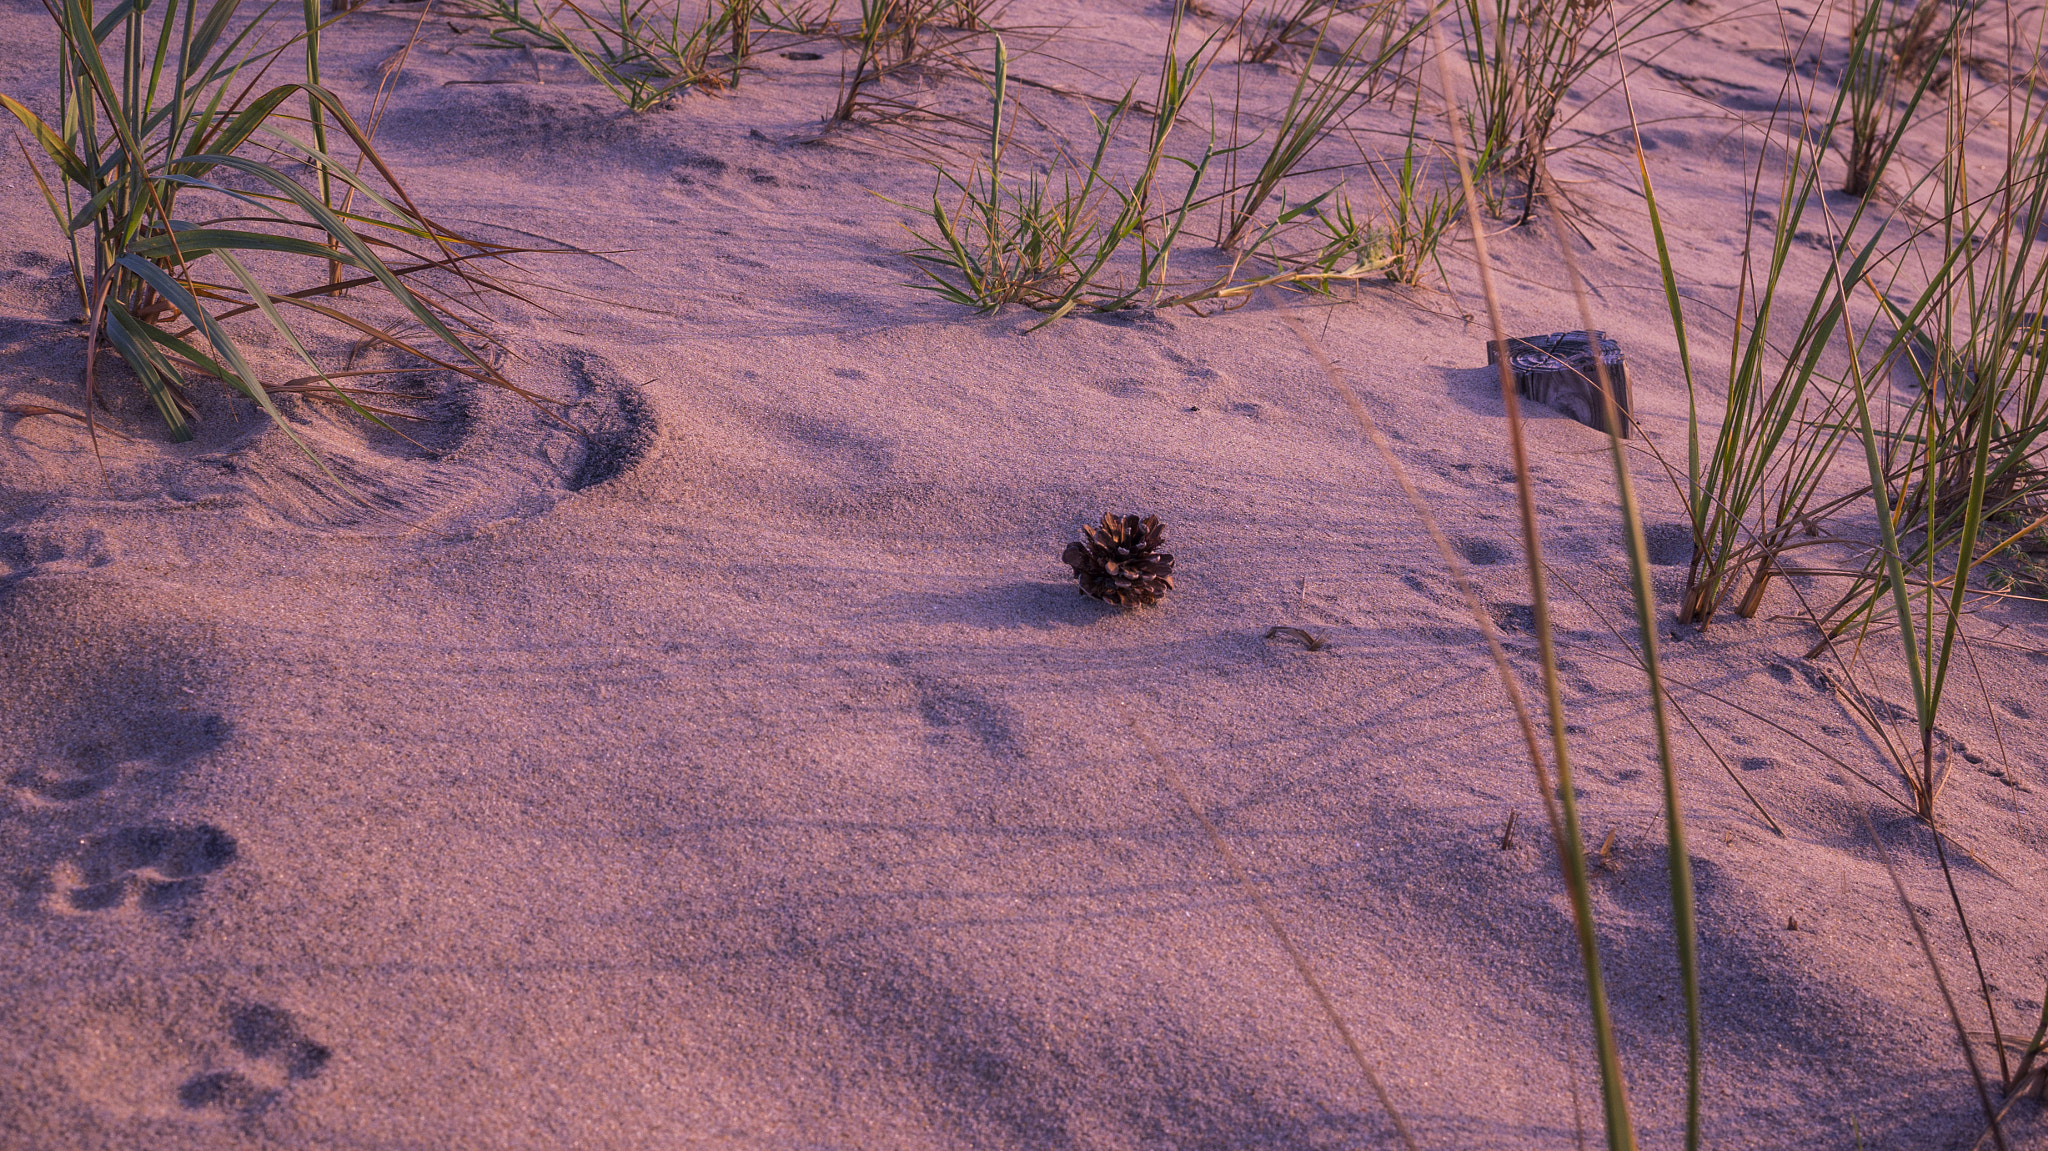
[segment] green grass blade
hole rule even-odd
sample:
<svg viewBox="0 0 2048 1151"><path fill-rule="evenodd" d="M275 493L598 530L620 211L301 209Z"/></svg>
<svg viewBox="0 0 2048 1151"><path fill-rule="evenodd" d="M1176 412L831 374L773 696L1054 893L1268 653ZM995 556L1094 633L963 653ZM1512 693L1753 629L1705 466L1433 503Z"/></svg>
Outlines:
<svg viewBox="0 0 2048 1151"><path fill-rule="evenodd" d="M182 262L191 262L206 254L218 251L266 251L335 260L368 272L350 253L337 251L322 243L286 236L232 229L184 228L172 232L143 237L128 246L128 253L152 260L178 259Z"/></svg>
<svg viewBox="0 0 2048 1151"><path fill-rule="evenodd" d="M90 186L93 182L88 168L74 153L63 137L53 130L32 111L4 94L0 94L0 105L16 117L36 138L38 143L57 165L66 179L82 186Z"/></svg>
<svg viewBox="0 0 2048 1151"><path fill-rule="evenodd" d="M145 392L156 407L173 442L191 441L194 434L182 409L171 392L168 381L175 378L175 373L154 350L148 337L148 328L132 316L123 305L110 300L105 309L109 322L106 328L107 337L142 382Z"/></svg>
<svg viewBox="0 0 2048 1151"><path fill-rule="evenodd" d="M1621 431L1622 421L1604 356L1598 354L1599 335L1567 232L1552 208L1549 222L1566 268L1585 337L1596 351L1593 361L1602 403L1629 561L1630 579L1642 664L1647 683L1665 807L1669 889L1673 912L1673 926L1687 1026L1686 1149L1699 1151L1702 1137L1703 1034L1695 889L1691 869L1660 660L1656 602L1647 543Z"/></svg>

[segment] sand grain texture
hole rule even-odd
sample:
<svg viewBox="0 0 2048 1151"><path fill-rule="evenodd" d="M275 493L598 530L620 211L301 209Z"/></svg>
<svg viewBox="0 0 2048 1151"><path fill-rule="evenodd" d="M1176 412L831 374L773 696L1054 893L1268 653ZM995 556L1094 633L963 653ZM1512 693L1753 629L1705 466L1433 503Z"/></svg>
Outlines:
<svg viewBox="0 0 2048 1151"><path fill-rule="evenodd" d="M1301 344L1265 301L1225 315L1073 319L1027 335L1028 314L974 317L910 289L901 227L931 179L878 132L805 147L840 67L771 57L739 93L632 118L574 71L477 50L441 30L404 70L379 143L436 217L607 254L531 262L566 293L502 318L515 380L568 404L587 441L507 396L444 389L417 445L288 401L293 424L374 507L345 502L254 409L203 388L199 439L166 445L136 396L115 393L102 473L80 427L53 418L0 417L0 873L0 1144L9 1148L1390 1147L1392 1129L1223 863L1128 729L1145 724L1250 867L1351 1021L1425 1148L1567 1148L1599 1112L1567 911L1527 766L1484 648L1404 500ZM1772 835L1697 738L1679 731L1701 903L1712 1147L1967 1147L1982 1129L1974 1093L1862 821L1878 821L1957 987L1973 986L1928 844L1898 809L1779 731L1694 693L1678 697L1789 833ZM1679 1145L1683 1044L1643 684L1610 630L1629 618L1604 437L1536 406L1527 423L1550 556L1576 589L1557 603L1589 836L1617 838L1595 894L1645 1145ZM1532 665L1502 414L1461 246L1451 292L1379 289L1307 314L1459 543L1527 672ZM1979 648L1999 731L1971 691L1943 727L1974 751L2003 740L2015 768L1960 767L1942 802L1983 866L1957 872L2010 1029L2031 1028L2043 975L2048 616L2000 608L2006 646ZM18 151L0 156L0 402L76 405L79 340L60 244ZM1706 292L1737 274L1747 107L1646 77L1639 90L1680 249ZM1758 619L1672 634L1669 674L1727 695L1888 779L1875 745L1797 658L1810 641L1782 588ZM1685 404L1649 259L1596 229L1587 261L1652 434L1679 445ZM1121 613L1077 596L1059 550L1106 509L1163 517L1178 589L1159 609ZM1155 61L1166 18L1156 4L1032 2L1013 21L1073 25L1066 60L1021 60L1018 73L1099 93ZM1548 332L1576 322L1545 237L1499 237L1511 327ZM1702 92L1775 93L1761 16L1694 37ZM411 23L371 12L329 36L330 83L364 105ZM3 0L0 91L53 103L47 18L28 0ZM1639 231L1621 154L1588 145L1559 163L1598 215ZM1680 505L1649 459L1638 459L1668 616L1685 562ZM1049 120L1085 125L1085 105L1036 93ZM1248 68L1255 100L1285 99L1286 75ZM986 96L953 78L931 97L971 110ZM2014 1109L2016 1146L2047 1137L2030 1104ZM1328 649L1262 638L1274 624L1312 629Z"/></svg>

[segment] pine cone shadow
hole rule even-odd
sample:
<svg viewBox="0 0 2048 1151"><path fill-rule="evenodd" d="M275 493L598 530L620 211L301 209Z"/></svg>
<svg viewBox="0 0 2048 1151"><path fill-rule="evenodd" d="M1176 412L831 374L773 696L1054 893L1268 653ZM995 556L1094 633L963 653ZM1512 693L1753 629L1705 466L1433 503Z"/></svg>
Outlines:
<svg viewBox="0 0 2048 1151"><path fill-rule="evenodd" d="M1124 614L1123 610L1080 594L1073 581L1020 580L1002 584L935 593L919 593L906 600L911 616L929 622L961 624L994 630L1021 628L1044 630L1091 625L1103 619Z"/></svg>

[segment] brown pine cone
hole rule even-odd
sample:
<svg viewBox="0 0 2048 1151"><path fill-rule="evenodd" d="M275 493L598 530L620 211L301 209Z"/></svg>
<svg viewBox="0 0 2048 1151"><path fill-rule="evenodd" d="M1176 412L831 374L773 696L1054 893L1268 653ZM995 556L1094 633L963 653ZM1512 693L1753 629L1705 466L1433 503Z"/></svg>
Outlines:
<svg viewBox="0 0 2048 1151"><path fill-rule="evenodd" d="M1070 542L1061 559L1074 569L1081 593L1120 607L1155 604L1172 586L1173 555L1158 551L1163 539L1163 525L1156 516L1127 515L1120 518L1106 512L1099 526L1083 526L1084 541Z"/></svg>

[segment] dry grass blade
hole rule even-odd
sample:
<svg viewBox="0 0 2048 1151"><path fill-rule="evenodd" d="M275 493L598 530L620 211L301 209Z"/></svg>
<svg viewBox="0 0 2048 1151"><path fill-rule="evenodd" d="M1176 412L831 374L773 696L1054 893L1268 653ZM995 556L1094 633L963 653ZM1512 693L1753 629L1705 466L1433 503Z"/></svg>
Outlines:
<svg viewBox="0 0 2048 1151"><path fill-rule="evenodd" d="M1495 343L1509 444L1516 477L1517 499L1548 718L1550 724L1562 821L1553 820L1553 838L1571 905L1595 1039L1602 1090L1604 1124L1610 1151L1634 1151L1636 1141L1601 966L1571 768L1549 605L1546 576L1519 399L1514 385L1506 332L1495 288L1472 166L1463 142L1448 60L1436 21L1428 25L1432 51L1437 60L1451 136L1474 247L1474 258Z"/></svg>
<svg viewBox="0 0 2048 1151"><path fill-rule="evenodd" d="M1187 806L1231 872L1234 879L1287 954L1304 983L1335 1030L1394 1127L1402 1145L1410 1151L1417 1151L1417 1144L1375 1070L1338 1007L1316 975L1313 968L1225 838L1172 765L1135 717L1127 719L1165 780Z"/></svg>
<svg viewBox="0 0 2048 1151"><path fill-rule="evenodd" d="M34 404L10 404L0 406L0 411L21 417L58 417L74 421L89 428L94 426L94 421L87 416L65 409L50 406ZM107 433L125 440L134 439L116 429L106 428Z"/></svg>
<svg viewBox="0 0 2048 1151"><path fill-rule="evenodd" d="M1327 641L1302 628L1282 625L1270 627L1263 638L1272 639L1283 636L1291 636L1299 640L1306 650L1313 652L1322 650L1327 647Z"/></svg>
<svg viewBox="0 0 2048 1151"><path fill-rule="evenodd" d="M1873 823L1866 814L1864 818L1865 825L1907 918L1938 989L1970 1072L1995 1144L2002 1151L2008 1151L1998 1112L1992 1104L1985 1078L1955 1002L1918 914L1907 893L1900 876Z"/></svg>
<svg viewBox="0 0 2048 1151"><path fill-rule="evenodd" d="M1647 544L1620 431L1623 426L1604 355L1592 357L1602 402L1629 560L1631 590L1636 611L1642 669L1647 682L1663 791L1673 923L1687 1022L1687 1151L1697 1151L1702 1140L1701 1101L1702 1031L1695 895L1663 689L1658 645L1655 594L1651 582ZM1544 182L1551 229L1563 262L1588 345L1598 348L1598 331L1568 232L1559 219L1547 174L1538 174Z"/></svg>

